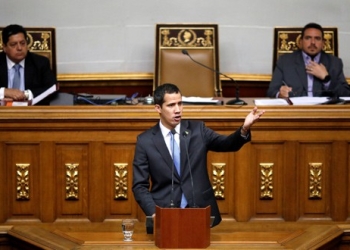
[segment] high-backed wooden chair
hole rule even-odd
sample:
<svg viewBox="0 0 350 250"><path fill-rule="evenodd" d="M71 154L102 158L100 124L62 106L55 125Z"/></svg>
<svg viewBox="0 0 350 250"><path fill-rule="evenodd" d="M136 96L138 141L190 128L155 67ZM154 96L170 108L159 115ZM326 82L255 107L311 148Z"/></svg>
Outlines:
<svg viewBox="0 0 350 250"><path fill-rule="evenodd" d="M30 51L47 57L50 60L51 68L56 77L57 74L56 57L56 45L55 28L45 27L38 27L40 28L32 27L25 27L28 37L28 46ZM2 42L1 33L4 27L0 27L0 51L4 50L2 47Z"/></svg>
<svg viewBox="0 0 350 250"><path fill-rule="evenodd" d="M155 69L153 90L158 86L165 83L172 83L177 85L184 96L191 96L208 97L221 96L222 92L221 84L218 72L219 68L218 24L156 24ZM188 55L184 54L184 50L188 51ZM207 67L214 69L210 71ZM192 61L191 58L199 63Z"/></svg>
<svg viewBox="0 0 350 250"><path fill-rule="evenodd" d="M279 56L287 53L291 53L295 50L299 49L299 45L301 36L301 32L304 27L275 27L274 32L274 36L273 59L273 66L272 70L274 70L276 65L277 60ZM323 50L327 53L329 53L333 55L338 56L338 31L336 27L323 27L325 44Z"/></svg>

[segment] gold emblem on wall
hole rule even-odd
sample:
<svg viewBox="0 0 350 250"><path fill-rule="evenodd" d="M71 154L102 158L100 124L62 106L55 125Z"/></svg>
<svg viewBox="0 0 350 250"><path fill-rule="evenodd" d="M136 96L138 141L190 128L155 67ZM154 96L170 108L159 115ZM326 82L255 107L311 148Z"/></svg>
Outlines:
<svg viewBox="0 0 350 250"><path fill-rule="evenodd" d="M309 187L309 199L321 199L322 197L322 171L321 166L322 168L322 163L309 163L309 182L310 180Z"/></svg>
<svg viewBox="0 0 350 250"><path fill-rule="evenodd" d="M29 168L30 164L28 163L18 163L16 164L17 172L16 170L17 176L17 186L16 184L17 190L17 200L29 200L30 196L29 194L30 190L29 185Z"/></svg>
<svg viewBox="0 0 350 250"><path fill-rule="evenodd" d="M292 32L283 32L279 33L280 45L278 49L281 53L284 51L292 51L300 49L301 47L300 48L301 31L296 31ZM333 54L334 52L333 35L333 31L324 31L324 45L322 49L327 53L329 53Z"/></svg>
<svg viewBox="0 0 350 250"><path fill-rule="evenodd" d="M51 46L51 32L49 31L27 31L28 43L28 48L32 51L48 51L52 49ZM0 32L0 50L1 52L3 50L2 43L3 45L1 36L2 32Z"/></svg>
<svg viewBox="0 0 350 250"><path fill-rule="evenodd" d="M77 163L67 163L65 164L66 170L66 200L78 200L79 182L79 175L78 168L79 164Z"/></svg>
<svg viewBox="0 0 350 250"><path fill-rule="evenodd" d="M273 163L260 163L260 169L261 167L260 174L261 183L260 190L260 199L273 199Z"/></svg>
<svg viewBox="0 0 350 250"><path fill-rule="evenodd" d="M128 173L127 168L128 164L126 163L114 163L115 171L115 194L114 199L119 200L125 200L129 197L127 197L128 185Z"/></svg>
<svg viewBox="0 0 350 250"><path fill-rule="evenodd" d="M30 49L31 50L50 50L50 45L49 41L51 37L50 33L48 32L37 32L37 36L33 38L33 34L36 34L33 32L34 33L29 33L28 31L28 39L29 41L28 46Z"/></svg>
<svg viewBox="0 0 350 250"><path fill-rule="evenodd" d="M162 28L160 32L161 36L161 47L204 47L208 48L209 47L213 47L213 40L214 28L189 28L185 29L173 28Z"/></svg>
<svg viewBox="0 0 350 250"><path fill-rule="evenodd" d="M224 199L225 197L224 188L225 190L225 168L226 164L224 163L213 163L212 165L213 169L212 172L213 176L212 183L215 196L218 199Z"/></svg>

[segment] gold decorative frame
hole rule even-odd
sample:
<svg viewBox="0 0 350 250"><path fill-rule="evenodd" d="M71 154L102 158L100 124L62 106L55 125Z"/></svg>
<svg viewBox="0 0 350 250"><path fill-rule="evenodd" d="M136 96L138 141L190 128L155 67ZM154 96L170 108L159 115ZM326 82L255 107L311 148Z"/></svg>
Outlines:
<svg viewBox="0 0 350 250"><path fill-rule="evenodd" d="M17 163L16 166L16 182L17 180L16 187L16 199L19 200L29 200L30 198L30 177L29 170L30 164L28 163Z"/></svg>
<svg viewBox="0 0 350 250"><path fill-rule="evenodd" d="M323 180L322 168L323 164L321 163L309 163L309 199L321 199L322 197L322 178Z"/></svg>
<svg viewBox="0 0 350 250"><path fill-rule="evenodd" d="M273 163L260 163L260 199L273 199L274 179L274 173L273 169L274 165Z"/></svg>
<svg viewBox="0 0 350 250"><path fill-rule="evenodd" d="M66 200L79 200L79 164L77 163L67 163L65 164L66 178L66 185L65 189L66 193Z"/></svg>
<svg viewBox="0 0 350 250"><path fill-rule="evenodd" d="M126 163L114 163L114 185L115 183L114 192L114 199L117 200L127 200L128 198L127 191L128 193L128 164Z"/></svg>
<svg viewBox="0 0 350 250"><path fill-rule="evenodd" d="M272 70L274 70L276 66L276 63L280 55L291 53L294 51L300 49L299 44L303 27L274 27L274 36L273 59L273 66ZM323 27L325 44L323 50L327 53L331 54L338 57L338 31L337 27Z"/></svg>
<svg viewBox="0 0 350 250"><path fill-rule="evenodd" d="M221 84L219 74L219 65L218 24L156 24L155 69L153 91L158 86L165 83L175 83L179 88L184 96L202 96L206 97L221 96L222 92ZM206 66L202 66L195 62L187 55L183 54L183 50L187 50L191 58Z"/></svg>
<svg viewBox="0 0 350 250"><path fill-rule="evenodd" d="M212 174L212 185L216 199L221 200L225 199L225 173L226 163L212 163L212 169L213 167Z"/></svg>
<svg viewBox="0 0 350 250"><path fill-rule="evenodd" d="M57 75L56 56L56 39L55 28L47 27L25 27L28 37L28 47L31 52L44 56L48 58L50 62L51 68L55 76ZM5 27L0 27L0 53L3 49L3 44L1 35L2 31Z"/></svg>

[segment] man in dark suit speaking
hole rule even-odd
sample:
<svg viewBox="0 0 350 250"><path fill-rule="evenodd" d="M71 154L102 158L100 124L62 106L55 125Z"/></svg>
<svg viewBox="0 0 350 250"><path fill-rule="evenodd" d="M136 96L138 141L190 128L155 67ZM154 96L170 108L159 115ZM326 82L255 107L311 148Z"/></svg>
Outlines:
<svg viewBox="0 0 350 250"><path fill-rule="evenodd" d="M221 218L207 170L207 151L227 152L238 151L243 145L251 140L250 127L264 114L255 107L246 117L242 126L233 133L227 136L218 134L208 127L201 121L195 121L181 120L183 107L181 91L175 85L168 83L158 86L154 93L155 110L160 114L160 121L153 127L138 136L133 164L133 187L134 197L147 216L155 216L156 205L160 207L176 207L180 208L195 207L211 207L211 215L215 217L213 227L221 222ZM177 154L179 154L178 165L175 160ZM174 149L178 147L179 153Z"/></svg>
<svg viewBox="0 0 350 250"><path fill-rule="evenodd" d="M15 101L20 101L31 100L57 83L56 78L51 70L48 58L29 52L28 47L28 39L26 30L20 25L13 24L6 27L2 30L2 42L3 52L0 53L0 100ZM49 104L48 99L44 100L40 104Z"/></svg>
<svg viewBox="0 0 350 250"><path fill-rule="evenodd" d="M286 98L296 96L321 96L325 95L346 96L350 96L350 88L345 78L343 71L343 64L341 59L329 54L326 54L322 49L324 45L324 34L323 29L319 24L313 23L308 23L302 30L300 41L300 49L290 54L286 54L279 57L267 93L268 97Z"/></svg>

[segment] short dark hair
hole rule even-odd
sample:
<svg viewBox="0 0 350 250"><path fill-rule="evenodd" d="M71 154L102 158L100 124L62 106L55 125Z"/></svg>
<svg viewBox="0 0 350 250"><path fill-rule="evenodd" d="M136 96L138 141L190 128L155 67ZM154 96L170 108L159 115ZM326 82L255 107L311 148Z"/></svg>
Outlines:
<svg viewBox="0 0 350 250"><path fill-rule="evenodd" d="M171 83L164 83L156 88L154 92L154 103L160 105L161 107L164 102L164 97L167 92L167 94L178 93L182 94L181 93L178 87L175 85Z"/></svg>
<svg viewBox="0 0 350 250"><path fill-rule="evenodd" d="M302 39L304 36L305 30L311 28L317 29L321 31L322 35L322 40L324 36L324 32L322 26L316 23L308 23L308 24L304 26L302 30L301 37Z"/></svg>
<svg viewBox="0 0 350 250"><path fill-rule="evenodd" d="M26 42L28 39L27 33L26 31L23 27L23 26L15 24L13 24L6 26L2 31L2 40L3 44L7 44L9 40L9 37L16 34L21 33L24 35Z"/></svg>

